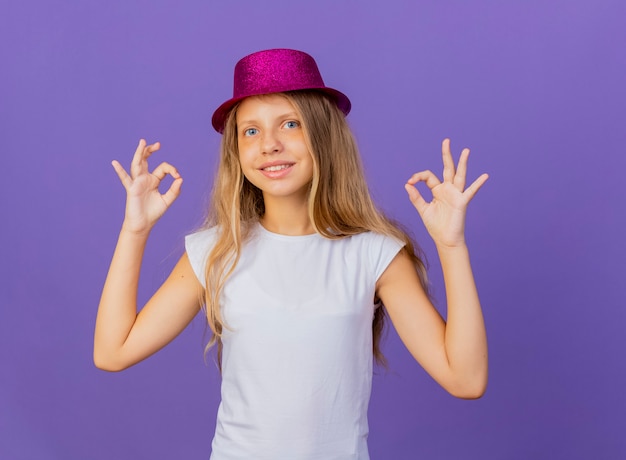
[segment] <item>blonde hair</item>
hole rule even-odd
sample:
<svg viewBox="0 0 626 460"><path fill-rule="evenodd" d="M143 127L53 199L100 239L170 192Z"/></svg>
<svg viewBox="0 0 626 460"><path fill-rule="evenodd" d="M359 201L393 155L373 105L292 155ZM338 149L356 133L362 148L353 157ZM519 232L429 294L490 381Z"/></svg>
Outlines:
<svg viewBox="0 0 626 460"><path fill-rule="evenodd" d="M424 290L428 293L426 270L421 250L403 230L377 209L370 196L355 140L343 114L327 96L315 91L295 91L282 93L293 105L300 116L306 144L313 158L314 170L308 201L308 213L313 226L320 235L332 239L338 239L370 231L394 237L406 244L403 249L412 259ZM210 212L205 226L217 228L217 240L207 259L205 300L208 323L213 334L206 349L217 344L217 363L221 368L222 330L226 326L221 315L220 297L226 281L237 265L243 245L253 224L258 222L265 212L262 192L245 178L240 167L237 144L236 107L230 111L226 121L220 149L220 161L212 193ZM373 354L379 364L385 365L386 361L380 349L380 340L384 330L386 313L380 300L376 299L378 306L375 310L372 327L373 333Z"/></svg>

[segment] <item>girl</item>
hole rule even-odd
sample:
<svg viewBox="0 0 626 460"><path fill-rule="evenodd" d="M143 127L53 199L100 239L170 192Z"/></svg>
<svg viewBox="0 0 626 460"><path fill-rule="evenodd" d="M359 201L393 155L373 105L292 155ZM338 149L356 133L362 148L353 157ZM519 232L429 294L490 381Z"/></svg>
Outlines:
<svg viewBox="0 0 626 460"><path fill-rule="evenodd" d="M140 140L128 174L116 160L112 164L127 192L125 217L102 295L96 322L94 360L99 368L117 372L147 358L177 336L204 305L222 372L222 396L212 448L212 459L369 459L367 447L367 409L371 386L373 357L382 362L379 339L387 313L405 345L426 371L450 393L461 398L481 397L487 383L487 347L483 319L464 238L466 206L487 179L485 173L466 189L465 182L469 150L464 149L455 169L447 138L443 143L443 183L430 170L414 174L404 187L436 244L444 274L448 306L448 322L444 322L428 298L424 268L415 244L375 208L366 186L357 150L344 116L350 111L350 101L343 93L325 86L313 58L299 50L265 50L243 58L235 68L234 97L216 109L212 125L223 135L219 165L206 229L186 237L186 251L164 283L137 315L136 294L143 252L150 230L180 193L182 178L174 166L163 162L150 173L147 160L160 146ZM425 201L414 185L424 181L434 195L431 202ZM165 194L158 192L159 182L169 174L175 179Z"/></svg>

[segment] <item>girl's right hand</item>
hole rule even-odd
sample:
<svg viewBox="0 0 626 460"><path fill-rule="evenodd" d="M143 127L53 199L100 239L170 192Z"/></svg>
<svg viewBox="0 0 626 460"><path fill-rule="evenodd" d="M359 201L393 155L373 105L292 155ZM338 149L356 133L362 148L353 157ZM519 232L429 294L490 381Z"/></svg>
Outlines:
<svg viewBox="0 0 626 460"><path fill-rule="evenodd" d="M148 159L152 153L160 149L160 142L148 145L145 140L141 139L133 157L130 169L130 175L126 172L119 162L114 160L112 164L127 193L125 217L123 228L131 232L140 234L149 232L154 225L179 195L183 180L176 168L165 161L155 168L151 174L148 168ZM167 191L162 195L158 189L159 183L169 174L175 179Z"/></svg>

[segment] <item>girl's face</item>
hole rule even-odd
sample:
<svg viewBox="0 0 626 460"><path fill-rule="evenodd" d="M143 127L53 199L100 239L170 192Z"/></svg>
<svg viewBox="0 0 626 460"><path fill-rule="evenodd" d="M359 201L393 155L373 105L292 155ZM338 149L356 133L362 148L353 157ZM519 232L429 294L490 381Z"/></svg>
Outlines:
<svg viewBox="0 0 626 460"><path fill-rule="evenodd" d="M310 184L313 176L313 160L306 144L300 118L291 102L284 96L276 94L246 98L238 107L236 116L239 157L242 170L246 178L263 192L264 200L273 197L291 197L300 198L306 201Z"/></svg>

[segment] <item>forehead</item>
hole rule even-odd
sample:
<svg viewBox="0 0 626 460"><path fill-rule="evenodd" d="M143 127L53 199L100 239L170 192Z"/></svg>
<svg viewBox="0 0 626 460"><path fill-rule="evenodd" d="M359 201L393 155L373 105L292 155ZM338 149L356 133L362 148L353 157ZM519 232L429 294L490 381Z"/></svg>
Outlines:
<svg viewBox="0 0 626 460"><path fill-rule="evenodd" d="M296 113L296 109L289 99L284 94L267 94L269 95L252 96L245 99L238 105L236 116L237 122L251 118L255 118L261 116L280 116L291 112Z"/></svg>

